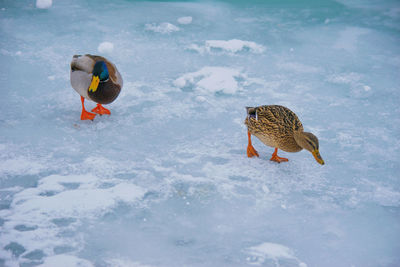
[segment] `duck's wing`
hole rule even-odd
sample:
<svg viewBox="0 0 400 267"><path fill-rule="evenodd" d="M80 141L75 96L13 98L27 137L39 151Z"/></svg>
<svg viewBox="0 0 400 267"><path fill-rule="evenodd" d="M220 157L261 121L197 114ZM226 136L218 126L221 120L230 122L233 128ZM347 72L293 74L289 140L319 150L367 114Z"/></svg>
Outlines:
<svg viewBox="0 0 400 267"><path fill-rule="evenodd" d="M71 62L70 79L71 84L74 90L75 90L82 96L87 99L90 99L87 90L90 84L92 77L92 72L95 62L92 58L85 56L80 56L76 55L78 56L74 56Z"/></svg>
<svg viewBox="0 0 400 267"><path fill-rule="evenodd" d="M283 106L275 105L271 105L267 106L261 106L256 108L256 118L259 124L267 130L279 133L289 133L295 131L303 131L303 127L301 123L296 114L289 109Z"/></svg>
<svg viewBox="0 0 400 267"><path fill-rule="evenodd" d="M90 57L87 55L83 55L85 56L74 56L71 62L71 72L80 71L90 74L92 74L93 68L95 64L96 61L95 61Z"/></svg>
<svg viewBox="0 0 400 267"><path fill-rule="evenodd" d="M123 84L123 80L121 75L118 70L114 64L108 61L106 61L106 64L109 70L109 73L111 78L114 83L119 85L122 89Z"/></svg>

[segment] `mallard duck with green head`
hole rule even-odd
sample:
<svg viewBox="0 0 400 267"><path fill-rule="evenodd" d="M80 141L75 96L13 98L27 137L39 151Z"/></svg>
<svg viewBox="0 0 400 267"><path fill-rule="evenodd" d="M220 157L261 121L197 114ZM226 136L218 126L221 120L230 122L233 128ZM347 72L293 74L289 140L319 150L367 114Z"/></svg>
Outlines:
<svg viewBox="0 0 400 267"><path fill-rule="evenodd" d="M79 93L81 97L82 107L81 120L86 120L88 119L93 120L97 114L102 115L106 114L111 115L110 111L102 106L102 104L108 104L114 101L118 96L123 85L122 77L114 64L105 58L100 56L87 54L85 55L74 55L71 62L70 79L72 87ZM91 100L97 103L97 106L91 111L95 113L87 112L83 104L85 99Z"/></svg>
<svg viewBox="0 0 400 267"><path fill-rule="evenodd" d="M265 106L253 107L247 107L247 115L245 122L248 128L248 142L247 153L248 157L259 156L259 155L252 145L251 139L251 135L255 136L266 145L275 148L275 150L270 160L280 163L280 162L288 161L288 159L277 156L278 149L288 152L297 152L305 149L311 152L317 162L323 166L324 162L319 152L319 142L317 137L313 134L308 132L304 132L302 123L294 112L284 106L276 105L263 105Z"/></svg>

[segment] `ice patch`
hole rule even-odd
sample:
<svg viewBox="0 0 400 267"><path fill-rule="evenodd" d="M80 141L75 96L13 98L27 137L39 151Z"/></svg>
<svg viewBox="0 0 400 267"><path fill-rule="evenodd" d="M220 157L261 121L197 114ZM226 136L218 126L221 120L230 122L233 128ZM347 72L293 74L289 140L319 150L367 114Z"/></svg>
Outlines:
<svg viewBox="0 0 400 267"><path fill-rule="evenodd" d="M368 85L362 83L363 76L358 73L351 72L349 73L334 74L327 77L327 81L336 84L348 85L352 94L352 96L360 98L361 97L366 97L370 96L373 92L372 93L372 88Z"/></svg>
<svg viewBox="0 0 400 267"><path fill-rule="evenodd" d="M31 175L39 173L41 170L45 169L45 166L41 163L38 162L31 158L29 158L22 156L18 156L18 157L7 159L0 161L0 172L1 176L6 175L17 175L21 174L28 175L26 174Z"/></svg>
<svg viewBox="0 0 400 267"><path fill-rule="evenodd" d="M384 206L390 206L399 207L400 205L400 193L395 191L391 188L386 187L382 186L377 186L373 195L373 199L377 202Z"/></svg>
<svg viewBox="0 0 400 267"><path fill-rule="evenodd" d="M226 41L222 40L206 40L204 46L200 46L193 44L187 48L190 50L194 50L200 53L211 53L215 51L223 51L234 54L243 51L247 51L259 54L265 52L265 47L261 45L254 42L235 39Z"/></svg>
<svg viewBox="0 0 400 267"><path fill-rule="evenodd" d="M47 9L51 7L52 5L52 0L37 0L36 3L36 7L42 9Z"/></svg>
<svg viewBox="0 0 400 267"><path fill-rule="evenodd" d="M399 174L400 152L399 127L400 119L398 70L400 65L398 22L383 14L397 5L391 0L374 3L357 0L363 8L348 8L331 1L323 6L311 3L300 10L283 3L256 3L247 9L238 1L227 4L211 1L134 1L103 1L93 14L94 1L53 1L55 6L47 10L35 8L36 0L18 2L4 0L1 5L8 11L0 11L1 38L0 57L6 67L1 74L3 102L0 118L0 195L0 266L32 266L46 262L48 257L68 255L90 261L97 266L133 266L141 264L160 266L214 266L259 264L260 258L244 253L246 249L267 242L282 244L292 250L292 255L311 266L336 266L339 258L342 266L394 265L400 261L399 227L400 208ZM318 129L322 154L330 163L321 168L308 152L293 153L279 152L290 161L283 165L268 161L273 150L254 137L254 145L260 154L259 158L247 159L246 151L245 105L284 104L297 112L308 130ZM71 52L77 49L75 39L84 41L79 45L81 50L97 52L100 43L106 41L114 43L112 54L126 74L127 85L117 100L109 106L113 115L100 117L93 122L79 120L80 103L69 82L69 64ZM197 72L208 65L239 70L244 77L231 76L235 94L227 95L200 87L200 81L209 77L199 75L190 80L182 79L183 88L173 86L174 80L188 73ZM356 39L357 50L354 54L333 47L342 30L360 24L371 32ZM232 40L253 41L267 48L263 53L254 53L247 47L234 53L220 47L205 50L206 40ZM148 190L144 196L132 201L126 196L119 198L119 185L135 185ZM166 34L145 30L145 23L171 22L182 30ZM65 174L70 178L76 174L90 174L81 179L45 180L49 174ZM295 259L279 258L279 266L300 266ZM353 89L361 96L374 94L367 102L351 99ZM62 201L65 216L48 204L52 201ZM191 24L183 25L176 21L181 16L194 16ZM265 260L260 266L278 266L272 259L258 251ZM204 48L203 54L185 49L192 43ZM265 79L261 85L247 85L254 77ZM100 204L89 201L85 213L86 197L99 198ZM76 207L75 200L71 197L82 197L81 207ZM87 110L97 104L87 101ZM80 23L64 23L72 18ZM331 75L332 83L324 80ZM362 179L374 182L367 185Z"/></svg>
<svg viewBox="0 0 400 267"><path fill-rule="evenodd" d="M384 13L386 15L392 18L396 19L400 17L400 8L398 7L394 7L396 8L390 8L390 10Z"/></svg>
<svg viewBox="0 0 400 267"><path fill-rule="evenodd" d="M36 251L40 252L42 256L46 255L53 256L55 247L68 246L76 249L77 243L71 237L59 235L66 226L72 232L79 224L81 219L92 219L105 214L120 203L132 204L143 198L146 191L140 187L128 182L117 179L104 179L91 175L72 175L67 176L53 175L40 179L37 187L25 189L15 194L9 210L0 210L0 217L6 219L2 228L2 238L0 242L0 248L14 243L24 249L20 257L25 258ZM50 258L48 265L53 267L52 263L61 257ZM102 186L107 183L106 187Z"/></svg>
<svg viewBox="0 0 400 267"><path fill-rule="evenodd" d="M297 261L300 267L307 267L307 265L299 260L294 256L294 252L289 248L279 244L266 242L257 246L253 246L245 250L247 254L251 255L253 257L248 257L247 260L250 264L258 265L262 265L267 259L271 259L275 262L276 266L279 266L279 259L291 259Z"/></svg>
<svg viewBox="0 0 400 267"><path fill-rule="evenodd" d="M349 52L353 52L357 50L357 44L358 38L362 35L369 33L369 30L363 28L353 27L347 27L347 28L340 32L339 31L339 36L335 43L334 42L333 48L338 49L343 49Z"/></svg>
<svg viewBox="0 0 400 267"><path fill-rule="evenodd" d="M104 42L100 43L98 47L98 51L101 53L111 53L113 51L114 47L113 43L109 42Z"/></svg>
<svg viewBox="0 0 400 267"><path fill-rule="evenodd" d="M69 217L92 216L96 216L101 215L120 201L129 203L141 198L144 194L144 190L133 184L123 182L106 189L98 188L99 179L93 175L77 176L61 176L53 175L40 180L38 187L27 189L15 195L12 203L12 207L18 210L21 216L25 216L28 218L34 218L37 211L40 210L41 215L47 214L50 217L71 216ZM78 189L68 191L65 185L69 183L79 183ZM17 218L15 214L13 218Z"/></svg>
<svg viewBox="0 0 400 267"><path fill-rule="evenodd" d="M352 134L352 132L348 130L339 131L338 129L336 141L343 148L357 148L361 147L363 143L363 139L358 135Z"/></svg>
<svg viewBox="0 0 400 267"><path fill-rule="evenodd" d="M88 261L87 260L78 258L74 256L68 255L58 255L54 256L48 257L44 260L43 264L39 265L41 267L55 267L53 266L62 267L93 267L94 265Z"/></svg>
<svg viewBox="0 0 400 267"><path fill-rule="evenodd" d="M108 262L109 266L118 267L153 267L150 265L145 265L138 262L134 262L128 259L109 259L111 260L107 260L107 264Z"/></svg>
<svg viewBox="0 0 400 267"><path fill-rule="evenodd" d="M365 91L370 91L371 89L371 87L367 85L364 85L363 87Z"/></svg>
<svg viewBox="0 0 400 267"><path fill-rule="evenodd" d="M231 68L223 67L204 67L198 71L185 74L174 81L174 85L182 89L189 88L197 90L204 93L211 93L222 92L228 94L233 94L240 90L242 91L244 83L243 83L247 78L246 74L242 74L240 70Z"/></svg>
<svg viewBox="0 0 400 267"><path fill-rule="evenodd" d="M159 33L166 34L178 31L180 30L180 28L170 23L164 22L165 23L157 24L154 23L150 24L146 24L145 26L145 30L151 31Z"/></svg>
<svg viewBox="0 0 400 267"><path fill-rule="evenodd" d="M305 65L300 63L292 62L286 62L282 63L278 63L278 68L282 69L283 70L296 72L301 73L316 73L320 71L318 68L311 66Z"/></svg>
<svg viewBox="0 0 400 267"><path fill-rule="evenodd" d="M352 72L348 73L344 73L331 75L327 78L327 81L334 83L341 84L354 84L358 82L362 77L360 74Z"/></svg>
<svg viewBox="0 0 400 267"><path fill-rule="evenodd" d="M202 102L200 103L205 102L208 100L203 96L198 96L195 98L197 100L195 101Z"/></svg>
<svg viewBox="0 0 400 267"><path fill-rule="evenodd" d="M15 186L13 187L6 188L2 188L1 187L0 192L4 191L9 192L17 192L22 190L24 188L19 186Z"/></svg>
<svg viewBox="0 0 400 267"><path fill-rule="evenodd" d="M369 198L373 201L383 206L387 206L398 207L400 206L400 192L397 191L390 187L382 185L382 184L375 182L370 181L366 179L362 179L362 184L369 187L371 191L368 191L368 196L365 198Z"/></svg>
<svg viewBox="0 0 400 267"><path fill-rule="evenodd" d="M7 55L8 56L13 55L13 53L3 48L2 49L1 47L0 52L2 55Z"/></svg>
<svg viewBox="0 0 400 267"><path fill-rule="evenodd" d="M186 25L192 23L192 18L191 16L187 16L185 17L181 17L176 20L179 22L177 23Z"/></svg>

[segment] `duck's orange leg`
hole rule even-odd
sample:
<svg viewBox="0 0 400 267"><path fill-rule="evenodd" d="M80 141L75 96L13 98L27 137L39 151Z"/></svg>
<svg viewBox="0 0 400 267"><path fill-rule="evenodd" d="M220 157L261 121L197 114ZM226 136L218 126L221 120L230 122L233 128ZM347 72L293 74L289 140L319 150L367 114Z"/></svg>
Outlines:
<svg viewBox="0 0 400 267"><path fill-rule="evenodd" d="M247 155L248 157L252 157L256 156L259 157L259 154L258 153L252 145L251 140L251 135L249 131L248 132L248 140Z"/></svg>
<svg viewBox="0 0 400 267"><path fill-rule="evenodd" d="M92 112L94 112L100 115L104 115L105 114L109 115L111 114L110 110L109 110L105 108L100 104L99 105L98 103L96 107L92 109Z"/></svg>
<svg viewBox="0 0 400 267"><path fill-rule="evenodd" d="M96 114L91 113L85 110L84 103L84 97L81 96L82 107L81 120L93 120L95 118Z"/></svg>
<svg viewBox="0 0 400 267"><path fill-rule="evenodd" d="M280 163L283 162L287 162L288 160L287 158L283 158L278 156L278 154L277 156L278 148L275 148L275 150L270 160L273 161Z"/></svg>

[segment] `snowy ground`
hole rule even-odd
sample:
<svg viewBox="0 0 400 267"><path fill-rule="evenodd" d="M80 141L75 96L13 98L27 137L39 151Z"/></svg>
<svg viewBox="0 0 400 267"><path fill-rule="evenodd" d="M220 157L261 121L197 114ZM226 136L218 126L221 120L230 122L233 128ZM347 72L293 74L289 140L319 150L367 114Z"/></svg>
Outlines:
<svg viewBox="0 0 400 267"><path fill-rule="evenodd" d="M400 5L398 1L264 1L207 2L83 1L22 1L4 0L0 5L0 266L224 266L400 266ZM261 158L247 159L246 154L247 137L244 125L245 107L264 104L285 104L299 115L305 128L319 137L321 154L326 164L320 167L308 152L279 154L289 158L289 163L277 164L269 161L272 149L253 139ZM80 121L80 98L69 84L69 63L73 54L102 54L115 62L123 76L125 85L118 99L109 106L112 116L96 117L94 121Z"/></svg>

